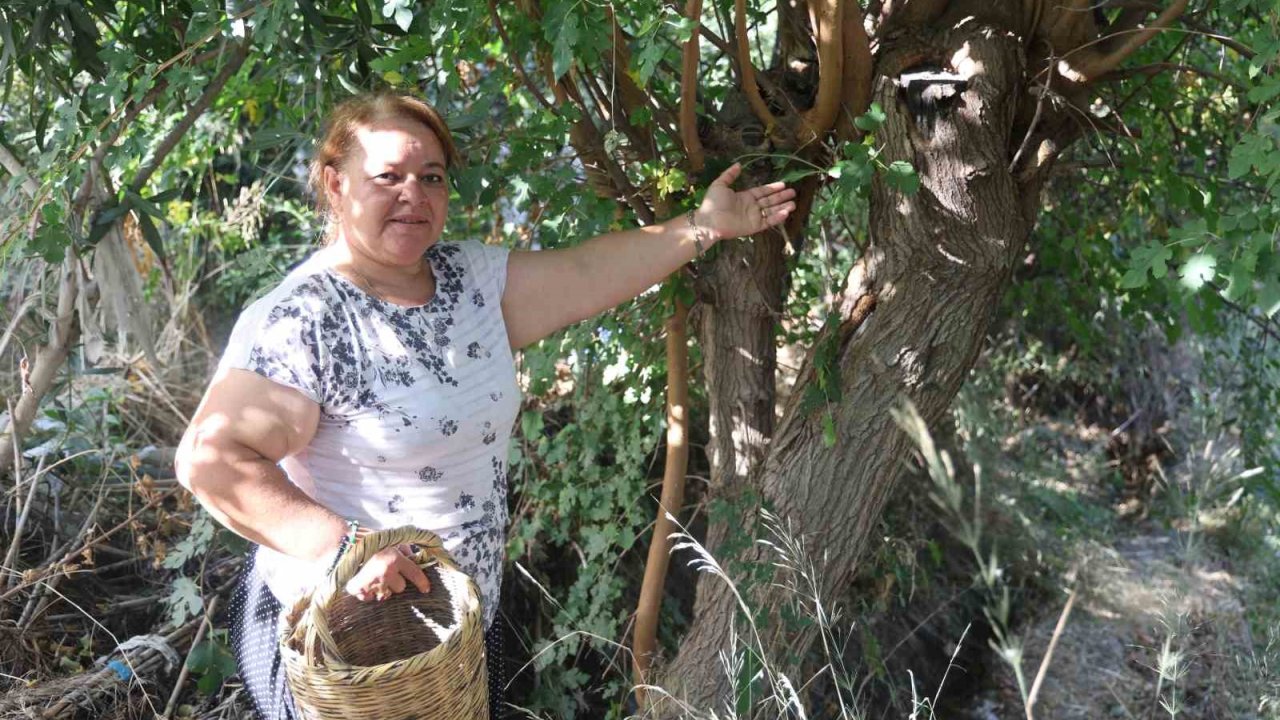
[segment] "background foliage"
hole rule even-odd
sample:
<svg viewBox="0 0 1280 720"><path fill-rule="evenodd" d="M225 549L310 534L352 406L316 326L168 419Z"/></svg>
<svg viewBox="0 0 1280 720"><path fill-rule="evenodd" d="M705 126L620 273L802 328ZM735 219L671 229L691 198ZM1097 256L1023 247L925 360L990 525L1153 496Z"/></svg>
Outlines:
<svg viewBox="0 0 1280 720"><path fill-rule="evenodd" d="M0 190L1 396L15 403L26 381L18 363L49 334L62 270L81 274L78 334L66 371L20 446L26 484L7 495L5 615L20 639L0 654L5 674L18 678L74 677L126 637L154 626L195 632L209 600L233 578L239 546L174 488L163 450L175 443L236 312L312 249L320 228L304 186L309 150L327 108L356 91L389 88L420 92L446 113L468 163L454 175L448 234L525 248L554 248L637 221L633 209L595 192L592 167L569 147L578 109L555 101L549 81L573 73L595 84L598 105L618 91L608 63L610 15L628 35L627 75L656 101L629 121L656 129L653 148L639 148L624 125L597 128L631 184L679 210L707 179L686 176L674 122L680 49L692 26L667 3L650 0L620 4L547 0L536 18L507 3L265 1L14 2L0 6L0 149L12 156ZM1142 51L1143 61L1169 67L1123 77L1093 114L1099 125L1057 177L989 356L966 397L997 397L1026 414L1075 412L1078 423L1124 427L1109 480L1118 499L1151 500L1149 457L1172 463L1194 444L1169 434L1194 407L1202 435L1230 437L1248 469L1233 523L1272 542L1280 491L1280 376L1279 329L1280 121L1276 4L1259 0L1225 0L1198 8L1192 31L1164 34ZM622 716L630 683L625 640L654 506L647 499L661 463L665 374L661 325L685 285L674 281L601 319L571 329L524 352L519 364L528 393L512 450L513 510L504 606L534 671L519 675L516 698L533 711L555 717ZM874 131L884 115L875 107L859 123L868 138L840 148L830 168L772 156L746 157L791 180L823 178L806 243L792 259L790 296L776 336L797 364L827 321L839 283L867 243L867 186L877 172L908 192L918 184L912 168L879 162ZM1104 511L1076 498L1030 492L1026 528L1082 532ZM867 573L915 579L916 557L937 556L946 535L889 527L903 543ZM956 423L978 456L982 437L1020 431L1010 419L961 400ZM216 630L187 662L207 695L229 676L224 639ZM733 82L729 59L714 50L702 58L702 104L723 109ZM672 649L691 608L691 579L672 583L664 641ZM863 633L860 667L901 704L906 689L885 679L873 633ZM776 42L765 8L752 2L753 40L762 55ZM728 1L706 3L703 22L728 37ZM1195 358L1176 368L1155 348L1189 345ZM1066 571L1027 556L1019 578ZM887 601L855 604L868 617L902 608ZM535 62L535 47L551 45L551 67ZM219 708L223 698L199 696L191 704ZM696 535L705 519L700 508L687 519ZM692 477L705 477L705 462L695 455ZM22 507L39 520L18 529ZM695 419L705 401L694 384ZM1274 577L1259 592L1274 599Z"/></svg>

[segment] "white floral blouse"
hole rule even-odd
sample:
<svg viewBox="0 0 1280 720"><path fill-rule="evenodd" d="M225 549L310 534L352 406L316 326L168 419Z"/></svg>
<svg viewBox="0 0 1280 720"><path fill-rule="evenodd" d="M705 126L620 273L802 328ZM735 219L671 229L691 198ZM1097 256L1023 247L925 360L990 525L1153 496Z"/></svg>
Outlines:
<svg viewBox="0 0 1280 720"><path fill-rule="evenodd" d="M497 614L507 523L507 452L519 401L514 365L500 306L506 278L507 249L475 242L437 243L426 254L436 281L436 294L424 306L402 307L372 296L332 269L331 250L321 249L240 315L219 366L220 373L232 368L248 370L298 391L320 404L319 428L307 449L279 463L292 482L329 509L375 530L412 524L435 532L462 567L477 581L483 596L486 628ZM287 606L317 580L317 569L261 547L255 563L274 593Z"/></svg>

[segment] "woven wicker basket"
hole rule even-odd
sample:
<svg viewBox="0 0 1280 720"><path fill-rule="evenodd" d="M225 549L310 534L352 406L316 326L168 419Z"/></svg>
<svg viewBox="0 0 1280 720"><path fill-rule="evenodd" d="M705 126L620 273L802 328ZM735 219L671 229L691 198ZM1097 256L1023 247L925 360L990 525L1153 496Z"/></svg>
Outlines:
<svg viewBox="0 0 1280 720"><path fill-rule="evenodd" d="M302 720L488 720L489 713L482 612L478 588L444 550L439 537L418 528L404 527L370 534L346 554L325 583L293 606L281 619L281 650L289 684ZM345 583L379 550L410 542L420 547L415 559L426 572L432 588L425 596L412 585L382 602L361 602L343 590Z"/></svg>

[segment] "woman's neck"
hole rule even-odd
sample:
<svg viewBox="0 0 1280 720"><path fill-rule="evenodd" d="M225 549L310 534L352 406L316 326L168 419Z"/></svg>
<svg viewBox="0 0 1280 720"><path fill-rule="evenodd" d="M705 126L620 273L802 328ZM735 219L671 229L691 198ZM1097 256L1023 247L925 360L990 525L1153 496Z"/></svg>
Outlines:
<svg viewBox="0 0 1280 720"><path fill-rule="evenodd" d="M419 262L406 266L383 264L369 257L353 247L339 234L330 250L332 254L331 266L371 294L385 301L402 305L416 305L426 303L435 293L435 280L425 255Z"/></svg>

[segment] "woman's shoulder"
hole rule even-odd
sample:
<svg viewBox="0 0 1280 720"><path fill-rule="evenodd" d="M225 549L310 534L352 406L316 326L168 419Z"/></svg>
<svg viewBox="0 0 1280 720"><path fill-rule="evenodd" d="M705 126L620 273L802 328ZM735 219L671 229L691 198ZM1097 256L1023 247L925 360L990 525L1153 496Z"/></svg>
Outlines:
<svg viewBox="0 0 1280 720"><path fill-rule="evenodd" d="M476 266L488 262L497 257L505 257L508 251L504 246L489 244L479 240L471 239L459 240L439 241L428 249L428 255L431 260L457 263L461 262L471 266Z"/></svg>
<svg viewBox="0 0 1280 720"><path fill-rule="evenodd" d="M505 246L488 244L477 240L439 241L427 251L442 287L447 290L456 285L453 289L461 291L467 286L484 288L496 282L501 286L505 283L507 257L509 250Z"/></svg>
<svg viewBox="0 0 1280 720"><path fill-rule="evenodd" d="M336 297L337 291L328 271L331 264L324 258L324 250L319 250L289 271L285 276L242 310L241 317L264 317L287 309L291 312L306 314L320 314L342 298Z"/></svg>

